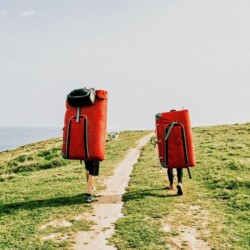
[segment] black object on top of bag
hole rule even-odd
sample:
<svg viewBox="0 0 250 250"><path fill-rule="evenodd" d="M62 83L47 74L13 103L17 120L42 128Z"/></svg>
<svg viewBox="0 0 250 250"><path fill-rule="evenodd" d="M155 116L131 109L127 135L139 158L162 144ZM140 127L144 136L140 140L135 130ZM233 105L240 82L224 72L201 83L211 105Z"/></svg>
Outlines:
<svg viewBox="0 0 250 250"><path fill-rule="evenodd" d="M92 105L95 103L96 94L95 89L92 88L88 89L84 87L85 88L77 89L76 89L70 92L67 96L67 101L70 106L76 107Z"/></svg>

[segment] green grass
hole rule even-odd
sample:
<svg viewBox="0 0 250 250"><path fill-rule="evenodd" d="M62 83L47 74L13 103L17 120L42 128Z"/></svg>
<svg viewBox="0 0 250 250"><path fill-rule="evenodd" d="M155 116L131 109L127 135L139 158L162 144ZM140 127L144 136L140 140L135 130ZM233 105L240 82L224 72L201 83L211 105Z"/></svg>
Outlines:
<svg viewBox="0 0 250 250"><path fill-rule="evenodd" d="M249 249L250 236L249 225L250 211L249 207L250 135L250 123L242 124L193 128L196 159L196 166L191 169L192 179L188 179L188 174L184 170L184 196L176 196L176 191L168 191L163 188L169 184L166 177L166 170L161 168L158 163L157 150L149 143L142 149L139 161L135 164L127 190L123 197L125 203L123 209L124 217L120 218L115 225L116 232L109 241L119 249L143 249L148 250L167 249L176 246L176 239L180 239L185 228L196 229L196 238L208 243L211 249L222 250L232 249L238 250ZM0 153L0 249L68 249L72 246L74 234L79 231L89 230L91 225L89 221L84 220L84 214L92 209L92 205L83 203L86 187L84 166L77 161L65 161L60 156L61 139L55 139L49 141L33 144L11 151ZM106 160L101 163L100 175L98 179L98 189L104 188L102 181L113 173L114 168L125 156L129 148L136 146L134 142L149 131L128 131L120 133L118 140L108 141L106 149ZM69 227L61 226L54 226L41 227L53 221L66 221L71 223ZM180 249L190 249L189 242L182 240ZM42 239L52 234L57 234L56 238L49 240ZM83 215L82 219L77 219L78 215ZM66 162L55 164L61 160ZM164 231L164 226L170 229Z"/></svg>
<svg viewBox="0 0 250 250"><path fill-rule="evenodd" d="M62 159L60 155L61 143L61 139L55 139L25 146L12 151L8 151L0 153L0 174L1 178L0 185L0 249L67 249L71 246L74 233L90 229L90 223L83 219L77 219L77 215L81 215L91 210L91 205L83 203L86 190L85 172L84 165L80 165L78 161L71 161ZM97 179L101 180L112 174L115 166L119 161L123 159L129 148L134 147L136 141L149 131L129 131L125 132L121 132L118 140L114 140L107 142L106 151L107 156L105 161L101 162L100 177ZM67 227L63 226L54 227L50 226L43 228L42 226L50 222L63 220L70 222L71 226ZM49 240L43 238L52 234L58 234L56 238ZM100 181L99 182L98 189L103 188Z"/></svg>
<svg viewBox="0 0 250 250"><path fill-rule="evenodd" d="M249 152L250 132L250 123L239 125L229 125L194 128L194 136L197 166L191 169L193 179L188 179L187 172L184 172L184 196L176 196L175 192L162 189L169 184L166 179L166 171L159 168L156 150L149 144L143 149L139 161L134 167L127 192L123 197L125 204L123 208L124 217L118 220L116 224L116 234L109 240L119 249L167 249L175 246L175 240L183 231L183 226L196 229L197 238L207 242L212 249L249 249L250 238L249 225L250 212L249 214L249 183L250 157ZM187 242L181 241L182 249L190 249ZM164 225L170 226L171 230L167 232L163 230Z"/></svg>
<svg viewBox="0 0 250 250"><path fill-rule="evenodd" d="M250 179L250 123L245 124L241 124L199 128L195 129L195 136L198 167L196 179L198 183L204 187L204 199L211 199L211 203L214 210L219 211L222 225L222 233L215 236L218 242L223 242L223 249L248 249L250 245L250 232L249 228L250 222L250 201L249 197Z"/></svg>

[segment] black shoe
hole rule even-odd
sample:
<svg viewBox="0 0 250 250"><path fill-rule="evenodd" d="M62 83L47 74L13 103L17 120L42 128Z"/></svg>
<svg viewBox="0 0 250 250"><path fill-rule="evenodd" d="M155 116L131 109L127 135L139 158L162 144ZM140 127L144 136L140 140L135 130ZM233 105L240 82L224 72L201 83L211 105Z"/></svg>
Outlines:
<svg viewBox="0 0 250 250"><path fill-rule="evenodd" d="M177 186L177 194L179 195L183 195L182 185L180 182Z"/></svg>

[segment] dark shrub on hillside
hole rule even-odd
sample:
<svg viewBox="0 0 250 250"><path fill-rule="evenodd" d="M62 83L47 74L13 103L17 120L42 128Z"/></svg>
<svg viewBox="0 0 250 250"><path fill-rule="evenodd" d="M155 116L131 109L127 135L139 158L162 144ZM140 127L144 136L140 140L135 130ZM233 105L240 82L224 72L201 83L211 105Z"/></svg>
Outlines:
<svg viewBox="0 0 250 250"><path fill-rule="evenodd" d="M50 153L50 151L48 150L45 150L38 152L38 154L36 154L40 157L43 157L49 155Z"/></svg>

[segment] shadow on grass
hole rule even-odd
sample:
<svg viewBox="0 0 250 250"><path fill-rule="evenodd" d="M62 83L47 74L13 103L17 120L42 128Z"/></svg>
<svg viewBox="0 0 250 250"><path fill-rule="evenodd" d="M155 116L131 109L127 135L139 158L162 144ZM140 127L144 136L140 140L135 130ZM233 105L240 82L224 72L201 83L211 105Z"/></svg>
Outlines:
<svg viewBox="0 0 250 250"><path fill-rule="evenodd" d="M135 191L131 191L126 193L122 195L121 194L103 195L98 195L97 197L97 201L94 203L101 204L120 204L127 201L132 200L137 200L146 198L150 197L165 198L169 198L179 196L176 192L172 192L170 193L165 189L148 189L150 190ZM155 191L162 191L160 190L164 190L167 192L164 194L156 194Z"/></svg>
<svg viewBox="0 0 250 250"><path fill-rule="evenodd" d="M150 189L144 190L130 191L123 195L123 201L137 200L146 198L150 197L161 198L172 198L178 196L179 198L179 195L175 192L166 190L165 188L159 188L157 189ZM166 193L161 193L164 192Z"/></svg>
<svg viewBox="0 0 250 250"><path fill-rule="evenodd" d="M0 205L0 215L7 214L12 214L21 210L33 210L41 208L50 207L54 207L67 206L81 204L85 205L84 199L86 194L77 194L79 195L64 197L60 197L42 200L37 200L20 202L5 204ZM157 189L150 189L144 190L130 191L126 193L122 197L122 201L137 200L146 198L150 197L163 198L170 198L178 196L176 193L169 193L166 189L165 192L167 193L161 193L165 190L161 188ZM121 195L105 195L99 197L99 202L97 203L104 204L117 204L121 203Z"/></svg>
<svg viewBox="0 0 250 250"><path fill-rule="evenodd" d="M0 215L3 214L10 214L14 213L19 210L31 210L48 207L54 207L67 206L79 204L84 204L84 202L85 194L77 194L79 195L64 197L60 197L42 200L34 200L32 201L20 202L5 204L0 205Z"/></svg>

